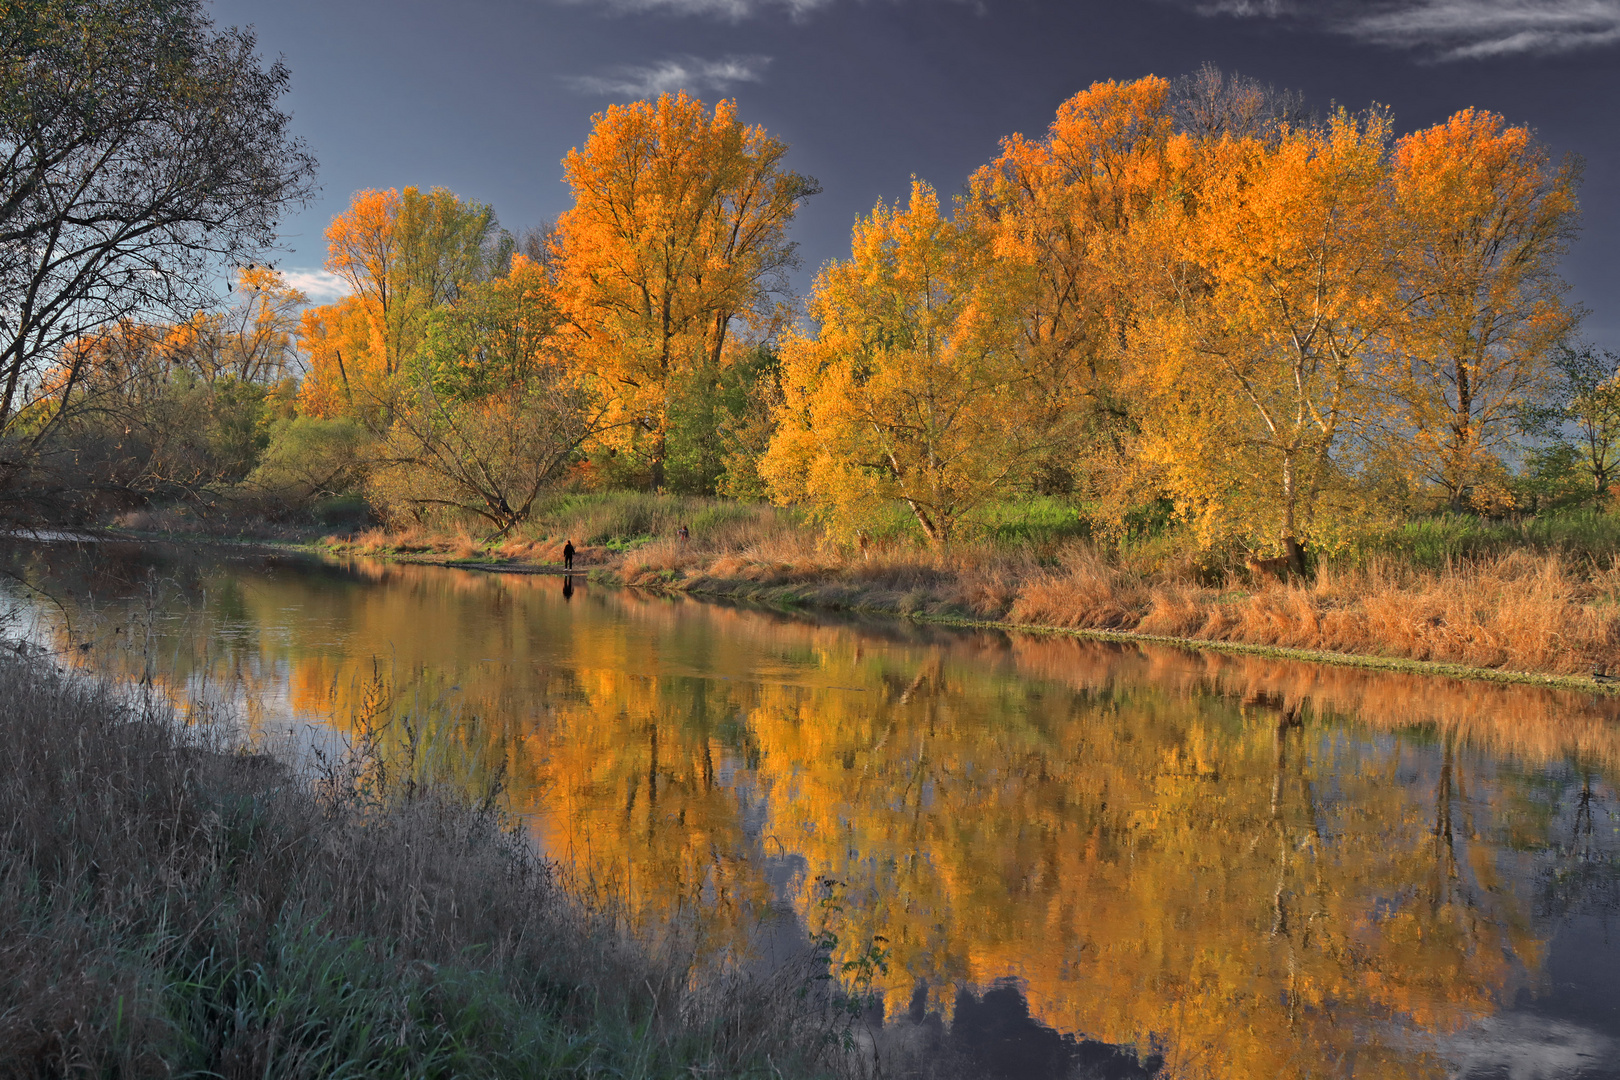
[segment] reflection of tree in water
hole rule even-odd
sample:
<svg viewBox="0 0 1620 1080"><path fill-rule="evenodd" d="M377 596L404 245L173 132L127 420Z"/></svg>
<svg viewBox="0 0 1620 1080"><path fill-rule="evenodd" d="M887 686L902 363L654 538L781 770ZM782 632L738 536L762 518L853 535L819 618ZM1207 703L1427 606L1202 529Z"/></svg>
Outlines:
<svg viewBox="0 0 1620 1080"><path fill-rule="evenodd" d="M1572 793L1573 813L1561 814L1563 829L1554 828L1545 863L1538 876L1538 912L1549 918L1564 918L1579 914L1610 916L1620 914L1620 852L1611 843L1620 819L1613 800L1594 790L1591 770L1581 769L1579 788ZM1599 839L1611 839L1609 847L1600 843ZM1595 831L1598 822L1605 826L1602 832Z"/></svg>
<svg viewBox="0 0 1620 1080"><path fill-rule="evenodd" d="M901 672L873 671L887 696L859 702L831 693L765 693L753 717L776 832L809 859L811 873L851 882L844 947L856 951L875 934L892 943L889 1007L894 1016L919 975L934 994L928 1008L949 1012L951 986L987 984L1010 971L1023 977L1037 1018L1051 1026L1118 1044L1163 1045L1170 1076L1347 1074L1403 1076L1441 1069L1400 1028L1437 1033L1458 1030L1492 1011L1541 957L1522 891L1499 867L1471 817L1457 825L1468 784L1496 797L1496 779L1478 758L1460 759L1450 735L1438 751L1397 738L1369 742L1311 714L1298 700L1165 695L1148 686L1080 697L986 683L935 658Z"/></svg>
<svg viewBox="0 0 1620 1080"><path fill-rule="evenodd" d="M1537 971L1543 944L1531 917L1611 901L1618 891L1600 771L1620 762L1608 716L1578 711L1559 695L1077 642L885 629L859 633L752 613L586 589L565 609L553 579L499 579L404 567L353 570L182 566L174 574L208 597L195 621L169 631L211 641L208 650L170 649L178 664L214 664L283 680L294 707L344 719L377 707L417 709L433 768L473 791L499 770L539 839L644 920L695 919L713 944L740 950L782 893L767 880L765 852L805 866L789 894L802 916L812 908L811 883L821 875L849 883L839 948L856 951L881 934L894 948L884 998L891 1018L904 1016L920 978L923 1007L965 1034L1005 1001L995 980L1019 975L1032 1046L1070 1046L1051 1029L1158 1052L1168 1076L1422 1075L1441 1066L1419 1052L1424 1034L1455 1031L1488 1014ZM1499 745L1545 767L1503 767L1481 748ZM1595 764L1577 777L1559 763L1567 745ZM1515 714L1532 718L1518 728L1489 726ZM223 638L208 620L238 627Z"/></svg>

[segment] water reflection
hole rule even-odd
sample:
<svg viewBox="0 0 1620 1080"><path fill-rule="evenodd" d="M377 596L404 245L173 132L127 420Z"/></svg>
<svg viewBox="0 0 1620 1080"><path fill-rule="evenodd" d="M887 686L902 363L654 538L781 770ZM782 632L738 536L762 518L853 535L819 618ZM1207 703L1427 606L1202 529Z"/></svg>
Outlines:
<svg viewBox="0 0 1620 1080"><path fill-rule="evenodd" d="M298 716L346 726L416 716L417 768L478 791L500 776L539 843L653 924L677 914L701 921L709 945L745 954L801 946L810 932L836 934L835 963L878 988L891 1021L940 1028L985 1069L1157 1069L1163 1077L1440 1076L1532 1057L1592 1076L1619 1026L1611 1008L1578 1005L1606 986L1607 920L1620 893L1613 796L1620 747L1615 702L1572 694L1066 639L797 618L592 587L581 581L254 557L206 558L112 545L83 550L57 545L15 550L15 570L59 595L78 642L185 697L202 682L242 682L271 705L255 719L268 727ZM45 618L65 649L67 620L18 595Z"/></svg>

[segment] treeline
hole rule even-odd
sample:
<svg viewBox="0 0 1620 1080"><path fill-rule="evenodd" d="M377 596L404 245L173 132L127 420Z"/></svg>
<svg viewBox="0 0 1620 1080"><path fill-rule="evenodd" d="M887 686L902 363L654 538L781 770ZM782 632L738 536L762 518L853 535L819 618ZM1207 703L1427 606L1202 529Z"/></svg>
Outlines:
<svg viewBox="0 0 1620 1080"><path fill-rule="evenodd" d="M1192 80L1097 84L1066 102L1043 139L1009 138L996 160L977 171L948 217L928 185L857 224L851 259L821 273L809 303L814 329L791 327L782 341L784 405L761 469L775 495L802 500L852 528L882 500L902 500L930 540L946 542L995 499L1030 488L1094 499L1100 519L1121 527L1145 507L1166 507L1206 545L1233 541L1298 553L1303 543L1331 547L1402 512L1436 504L1494 512L1515 505L1519 446L1535 410L1547 434L1571 411L1596 421L1584 450L1595 474L1611 467L1615 418L1569 377L1559 398L1559 359L1577 322L1556 267L1576 223L1577 165L1553 163L1526 130L1474 109L1397 140L1383 111L1304 118L1288 97L1208 69ZM1562 368L1589 373L1591 357L1565 358Z"/></svg>
<svg viewBox="0 0 1620 1080"><path fill-rule="evenodd" d="M1384 110L1307 115L1296 97L1208 68L1187 79L1098 83L1065 102L1043 137L1011 136L949 206L925 183L855 223L850 258L824 266L802 308L786 280L797 261L787 227L817 183L786 168L782 142L684 94L609 108L563 165L575 202L552 226L509 234L489 207L442 190L362 191L328 229L329 267L351 290L338 303L308 307L270 271L243 271L236 307L171 326L124 320L70 343L40 406L132 492L199 494L272 513L358 492L391 524L482 520L491 532L511 531L560 485L728 495L804 505L842 538L901 531L940 546L978 531L1009 499L1044 494L1081 506L1096 529L1121 531L1175 520L1203 545L1278 550L1296 559L1434 507L1499 513L1605 496L1620 454L1620 394L1613 357L1583 345L1557 264L1577 228L1578 161L1555 162L1528 130L1476 109L1399 138Z"/></svg>

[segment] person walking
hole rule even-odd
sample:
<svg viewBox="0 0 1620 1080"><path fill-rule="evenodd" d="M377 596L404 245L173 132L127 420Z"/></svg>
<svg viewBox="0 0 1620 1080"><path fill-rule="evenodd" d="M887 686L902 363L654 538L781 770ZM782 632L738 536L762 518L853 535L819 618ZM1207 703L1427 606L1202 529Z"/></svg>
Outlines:
<svg viewBox="0 0 1620 1080"><path fill-rule="evenodd" d="M566 572L573 570L573 563L576 550L570 539L565 542L563 553L564 568Z"/></svg>

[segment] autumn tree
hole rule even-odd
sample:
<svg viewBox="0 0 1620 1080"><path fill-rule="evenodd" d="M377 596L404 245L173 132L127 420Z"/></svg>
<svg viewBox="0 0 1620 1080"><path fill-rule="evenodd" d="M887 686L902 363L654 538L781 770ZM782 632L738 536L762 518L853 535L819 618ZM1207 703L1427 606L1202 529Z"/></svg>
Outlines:
<svg viewBox="0 0 1620 1080"><path fill-rule="evenodd" d="M907 206L879 206L855 226L850 260L830 265L818 276L808 308L818 330L787 335L782 354L784 401L778 413L778 431L759 470L779 501L806 502L841 533L865 529L887 500L902 501L929 544L946 545L985 504L1027 484L1029 466L1049 448L1042 436L1007 421L1022 399L1038 391L994 311L979 304L976 292L989 256L977 231L959 226L943 215L934 190L916 181Z"/></svg>
<svg viewBox="0 0 1620 1080"><path fill-rule="evenodd" d="M296 362L295 336L299 313L309 302L303 292L289 286L278 272L269 267L255 265L238 268L235 304L225 310L200 312L172 329L166 346L174 356L207 383L228 377L242 383L270 384L292 375Z"/></svg>
<svg viewBox="0 0 1620 1080"><path fill-rule="evenodd" d="M1323 496L1341 485L1352 468L1343 453L1350 425L1367 415L1366 368L1392 317L1393 282L1384 165L1389 123L1377 113L1355 118L1342 112L1323 127L1289 129L1275 139L1247 138L1181 144L1197 183L1192 205L1169 203L1157 220L1153 254L1163 298L1134 337L1133 385L1141 399L1144 445L1180 511L1206 542L1245 534L1258 543L1276 542L1299 566L1302 540L1344 524L1318 516Z"/></svg>
<svg viewBox="0 0 1620 1080"><path fill-rule="evenodd" d="M444 188L423 191L410 186L403 190L357 192L348 210L334 218L326 233L330 250L326 268L341 277L351 289L350 297L306 315L304 339L316 385L305 390L311 402L328 411L342 401L344 408L386 409L389 382L420 346L432 312L455 301L466 284L483 280L505 265L500 236L491 207L460 199ZM362 319L367 334L356 336Z"/></svg>
<svg viewBox="0 0 1620 1080"><path fill-rule="evenodd" d="M981 233L995 257L985 263L981 303L1002 308L998 318L1017 328L1019 356L1031 382L1026 393L1003 403L1006 420L1052 445L1053 453L1035 467L1039 484L1052 491L1069 488L1076 473L1096 468L1100 459L1121 449L1119 428L1129 413L1118 392L1121 345L1137 307L1140 278L1132 271L1131 252L1139 216L1159 197L1167 182L1165 148L1172 129L1168 82L1152 76L1130 83L1100 82L1064 102L1044 139L1032 140L1016 134L1003 142L999 157L973 175L963 222Z"/></svg>
<svg viewBox="0 0 1620 1080"><path fill-rule="evenodd" d="M785 231L800 203L818 190L813 180L783 168L786 145L736 118L734 101L721 101L712 109L682 93L608 109L595 117L587 143L564 158L565 176L576 202L559 220L553 242L558 296L580 365L597 377L615 427L611 445L645 463L652 486L664 486L671 395L687 383L712 384L727 361L727 343L734 321L764 307L771 293L786 286L782 274L797 263Z"/></svg>
<svg viewBox="0 0 1620 1080"><path fill-rule="evenodd" d="M15 433L29 438L48 436L55 446L73 454L75 476L70 481L80 493L120 507L155 498L206 501L251 471L264 444L266 422L277 407L290 407L291 389L224 376L210 379L197 367L196 328L190 321L173 327L125 320L71 343L62 362L43 377L44 398L18 417Z"/></svg>
<svg viewBox="0 0 1620 1080"><path fill-rule="evenodd" d="M1577 314L1562 300L1566 289L1556 264L1574 233L1579 166L1571 159L1557 166L1527 128L1509 126L1501 116L1468 108L1441 124L1405 136L1394 149L1394 200L1403 233L1390 243L1402 256L1401 277L1408 313L1397 328L1382 375L1384 389L1397 407L1388 438L1403 448L1413 474L1435 486L1453 510L1499 499L1500 457L1514 434L1519 408L1545 393L1554 346L1572 330Z"/></svg>
<svg viewBox="0 0 1620 1080"><path fill-rule="evenodd" d="M215 271L273 244L279 215L309 196L314 162L288 130L290 117L278 107L290 75L283 64L261 65L250 32L214 29L199 0L25 0L0 7L0 443L0 484L13 485L31 468L46 443L15 428L38 420L44 371L78 354L74 345L125 319L147 324L212 306ZM71 377L54 388L70 396L78 381ZM63 408L46 408L54 423L69 416Z"/></svg>
<svg viewBox="0 0 1620 1080"><path fill-rule="evenodd" d="M371 325L362 299L351 295L330 304L308 308L302 313L297 338L306 371L299 388L299 412L309 416L331 418L343 415L356 415L370 403L384 399L386 378L379 365L371 364Z"/></svg>

